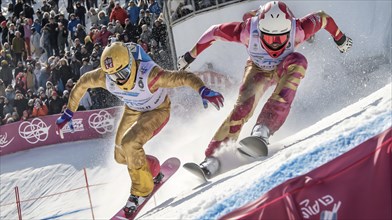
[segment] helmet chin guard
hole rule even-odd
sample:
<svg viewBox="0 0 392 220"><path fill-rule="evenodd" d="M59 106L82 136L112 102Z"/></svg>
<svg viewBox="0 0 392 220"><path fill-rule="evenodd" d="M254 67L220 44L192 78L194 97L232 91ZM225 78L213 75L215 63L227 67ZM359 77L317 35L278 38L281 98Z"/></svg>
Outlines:
<svg viewBox="0 0 392 220"><path fill-rule="evenodd" d="M261 34L261 43L263 47L271 57L276 58L280 56L284 51L289 41L289 36L291 29L293 16L291 12L285 3L277 1L272 1L265 4L259 16L259 20L258 27Z"/></svg>

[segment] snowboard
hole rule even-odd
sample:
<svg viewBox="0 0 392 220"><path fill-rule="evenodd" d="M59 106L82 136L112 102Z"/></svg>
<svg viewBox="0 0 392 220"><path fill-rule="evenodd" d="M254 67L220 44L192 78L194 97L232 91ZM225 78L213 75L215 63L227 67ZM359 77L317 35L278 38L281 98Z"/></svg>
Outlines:
<svg viewBox="0 0 392 220"><path fill-rule="evenodd" d="M238 152L249 157L256 158L258 158L263 157L268 155L268 150L267 143L262 139L258 137L252 136L250 136L243 139L239 142L239 147L237 147Z"/></svg>
<svg viewBox="0 0 392 220"><path fill-rule="evenodd" d="M185 169L193 174L206 182L208 181L208 178L198 164L191 162L187 163L186 162L183 166Z"/></svg>
<svg viewBox="0 0 392 220"><path fill-rule="evenodd" d="M160 172L164 175L161 181L157 183L155 183L154 188L152 192L146 200L145 202L140 205L134 213L130 216L126 217L124 212L122 208L110 219L113 220L129 220L134 219L143 208L143 207L154 195L159 189L179 168L181 163L179 159L174 157L168 159L161 165Z"/></svg>

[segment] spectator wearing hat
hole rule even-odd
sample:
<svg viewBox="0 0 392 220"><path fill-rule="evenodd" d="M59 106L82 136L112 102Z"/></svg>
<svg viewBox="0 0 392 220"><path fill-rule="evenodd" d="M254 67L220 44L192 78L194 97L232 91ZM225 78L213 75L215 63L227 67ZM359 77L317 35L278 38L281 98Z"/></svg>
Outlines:
<svg viewBox="0 0 392 220"><path fill-rule="evenodd" d="M154 0L149 0L148 7L149 11L152 13L152 17L154 20L158 18L161 12L161 9L157 2Z"/></svg>
<svg viewBox="0 0 392 220"><path fill-rule="evenodd" d="M32 114L34 106L35 100L37 97L33 97L35 98L30 98L28 101L27 111L30 118L32 117Z"/></svg>
<svg viewBox="0 0 392 220"><path fill-rule="evenodd" d="M32 31L31 33L31 27L30 20L26 18L25 17L23 27L25 44L27 55L27 56L31 56L31 46L30 44Z"/></svg>
<svg viewBox="0 0 392 220"><path fill-rule="evenodd" d="M167 41L167 32L166 25L160 19L156 19L158 20L155 20L154 25L152 29L152 39L153 39L157 42L158 48L165 50L167 49L166 43Z"/></svg>
<svg viewBox="0 0 392 220"><path fill-rule="evenodd" d="M27 91L28 90L35 90L36 84L36 78L33 71L34 71L33 66L30 64L28 64L26 70L26 75L25 73L26 81L26 90L27 88L26 93Z"/></svg>
<svg viewBox="0 0 392 220"><path fill-rule="evenodd" d="M81 76L86 73L92 70L93 70L93 66L89 63L89 58L83 58L82 63L83 61L82 67L80 69L80 76Z"/></svg>
<svg viewBox="0 0 392 220"><path fill-rule="evenodd" d="M78 24L77 27L75 34L75 37L79 39L79 40L83 42L80 43L84 44L84 40L87 35L86 31L85 31L83 26L82 24Z"/></svg>
<svg viewBox="0 0 392 220"><path fill-rule="evenodd" d="M128 18L130 19L131 25L132 23L135 27L138 24L140 11L141 10L140 6L140 2L142 2L143 1L139 1L139 3L137 6L134 0L131 0L128 5L127 11L128 13Z"/></svg>
<svg viewBox="0 0 392 220"><path fill-rule="evenodd" d="M41 10L39 9L37 9L35 13L35 14L37 18L36 19L38 22L39 23L41 24L43 18L43 14ZM37 30L38 32L38 29Z"/></svg>
<svg viewBox="0 0 392 220"><path fill-rule="evenodd" d="M13 114L10 113L6 114L5 118L3 120L3 124L9 124L15 122L14 119L13 117L12 119L12 115Z"/></svg>
<svg viewBox="0 0 392 220"><path fill-rule="evenodd" d="M143 43L147 43L148 44L151 38L151 31L146 24L145 24L141 26L141 30L140 39ZM149 51L148 49L147 51Z"/></svg>
<svg viewBox="0 0 392 220"><path fill-rule="evenodd" d="M72 71L69 65L67 60L65 58L61 58L59 62L60 66L59 70L60 74L60 78L63 83L63 88L67 87L66 86L66 82L70 79L72 79L73 75Z"/></svg>
<svg viewBox="0 0 392 220"><path fill-rule="evenodd" d="M33 20L33 17L35 13L34 14L34 9L29 5L31 4L25 3L23 9L23 13L26 19L27 18Z"/></svg>
<svg viewBox="0 0 392 220"><path fill-rule="evenodd" d="M72 90L74 86L74 83L71 77L70 80L69 78L66 82L65 89L66 90L69 92L71 92L71 90Z"/></svg>
<svg viewBox="0 0 392 220"><path fill-rule="evenodd" d="M39 94L40 95L36 98L42 101L41 102L45 104L47 108L48 104L48 97L49 97L51 96L47 96L44 91L40 91ZM53 90L55 90L54 88Z"/></svg>
<svg viewBox="0 0 392 220"><path fill-rule="evenodd" d="M28 105L28 101L21 92L22 91L17 90L15 95L14 104L14 110L19 114L17 115L22 115L24 110L27 110Z"/></svg>
<svg viewBox="0 0 392 220"><path fill-rule="evenodd" d="M11 124L13 122L16 122L20 120L19 114L18 113L14 111L11 116L13 120L12 120ZM7 122L8 124L8 121Z"/></svg>
<svg viewBox="0 0 392 220"><path fill-rule="evenodd" d="M110 20L111 22L115 22L115 21L119 20L119 21L121 25L125 25L125 19L128 18L128 14L127 14L126 10L125 10L121 7L119 2L116 2L115 6L112 11L110 15Z"/></svg>
<svg viewBox="0 0 392 220"><path fill-rule="evenodd" d="M30 89L28 89L26 94L25 97L28 101L30 99L33 98L34 94L32 90Z"/></svg>
<svg viewBox="0 0 392 220"><path fill-rule="evenodd" d="M22 54L26 51L25 48L25 42L23 38L21 37L21 33L18 31L16 31L15 36L12 41L12 50L14 54L15 58L15 62L23 61L22 60Z"/></svg>
<svg viewBox="0 0 392 220"><path fill-rule="evenodd" d="M75 14L78 18L79 16L80 22L83 26L86 26L85 19L85 15L87 12L86 8L82 5L81 4L80 2L76 2L76 5Z"/></svg>
<svg viewBox="0 0 392 220"><path fill-rule="evenodd" d="M126 34L130 39L128 39L132 42L135 42L135 44L137 39L138 33L137 26L132 24L129 19L127 21L126 19L126 24L124 30Z"/></svg>
<svg viewBox="0 0 392 220"><path fill-rule="evenodd" d="M120 21L118 19L115 23L114 34L118 34L116 33L121 34L124 30L124 29ZM127 17L126 19L128 19Z"/></svg>
<svg viewBox="0 0 392 220"><path fill-rule="evenodd" d="M12 59L12 57L10 47L8 43L6 41L3 46L3 50L0 51L0 61L5 60L7 61L9 66L14 66Z"/></svg>
<svg viewBox="0 0 392 220"><path fill-rule="evenodd" d="M44 12L43 17L41 21L41 27L45 27L47 23L48 25L50 17L50 16L49 12Z"/></svg>
<svg viewBox="0 0 392 220"><path fill-rule="evenodd" d="M101 47L105 47L108 43L108 40L109 38L112 34L106 26L102 26L101 30L98 35L96 41L96 42L101 44L103 46ZM109 27L111 26L110 24L112 23L109 23Z"/></svg>
<svg viewBox="0 0 392 220"><path fill-rule="evenodd" d="M140 33L142 25L146 24L150 29L152 28L153 18L152 20L151 14L149 10L150 9L146 9L143 18L142 16L139 20L138 28ZM143 14L142 12L141 15Z"/></svg>
<svg viewBox="0 0 392 220"><path fill-rule="evenodd" d="M0 75L0 79L2 79L4 86L7 87L9 85L11 85L13 79L12 70L12 69L8 64L7 60L2 60L1 63Z"/></svg>
<svg viewBox="0 0 392 220"><path fill-rule="evenodd" d="M63 13L61 11L58 15L58 17L57 22L61 22L63 25L63 26L67 28L68 26L69 21L65 18Z"/></svg>
<svg viewBox="0 0 392 220"><path fill-rule="evenodd" d="M14 11L14 17L15 15L18 19L19 17L21 12L23 12L23 6L24 4L22 0L17 0L16 4L15 4L13 9Z"/></svg>
<svg viewBox="0 0 392 220"><path fill-rule="evenodd" d="M114 34L115 30L115 24L113 22L109 22L108 25L107 30L112 34Z"/></svg>
<svg viewBox="0 0 392 220"><path fill-rule="evenodd" d="M40 99L35 99L34 107L33 109L32 116L35 117L45 116L48 115L48 108L46 104Z"/></svg>
<svg viewBox="0 0 392 220"><path fill-rule="evenodd" d="M31 53L32 57L35 59L40 57L42 53L42 50L40 46L40 37L41 37L39 33L37 32L35 27L32 27L31 30L31 39L30 43Z"/></svg>
<svg viewBox="0 0 392 220"><path fill-rule="evenodd" d="M16 68L14 70L14 78L16 78L16 77L20 72L24 72L25 70L25 66L24 66L22 61L19 61L17 64Z"/></svg>
<svg viewBox="0 0 392 220"><path fill-rule="evenodd" d="M98 25L98 20L99 20L97 11L95 10L97 9L91 8L90 7L88 14L87 12L88 19L89 19L92 26L94 25Z"/></svg>
<svg viewBox="0 0 392 220"><path fill-rule="evenodd" d="M67 28L62 24L64 23L58 22L58 32L57 41L60 54L64 54L65 53L65 49L67 44L68 32Z"/></svg>
<svg viewBox="0 0 392 220"><path fill-rule="evenodd" d="M98 14L98 26L102 26L105 25L107 26L109 22L109 18L105 13L104 11L100 11Z"/></svg>
<svg viewBox="0 0 392 220"><path fill-rule="evenodd" d="M62 97L65 103L68 103L69 97L69 91L68 90L64 90L63 95Z"/></svg>
<svg viewBox="0 0 392 220"><path fill-rule="evenodd" d="M30 117L31 119L31 115L30 115L28 110L24 110L20 119L20 121L27 121Z"/></svg>
<svg viewBox="0 0 392 220"><path fill-rule="evenodd" d="M53 90L54 92L54 87L52 82L51 81L47 81L46 84L45 88L46 87L45 91L39 91L38 94L41 94L41 92L44 92L46 96L51 96L52 92Z"/></svg>
<svg viewBox="0 0 392 220"><path fill-rule="evenodd" d="M52 51L51 53L52 55L54 50L54 55L58 56L59 55L58 40L57 42L59 30L58 29L58 25L55 21L55 19L54 17L50 17L48 27L49 31L49 35L50 49Z"/></svg>
<svg viewBox="0 0 392 220"><path fill-rule="evenodd" d="M3 115L6 116L8 114L10 114L11 115L14 110L13 105L7 97L4 98L4 103L2 111L3 111Z"/></svg>
<svg viewBox="0 0 392 220"><path fill-rule="evenodd" d="M15 36L16 31L17 31L15 26L12 22L9 26L8 37L7 35L7 39L6 43L7 41L10 45L11 47L12 45L12 41Z"/></svg>
<svg viewBox="0 0 392 220"><path fill-rule="evenodd" d="M51 11L51 7L47 2L46 0L43 0L42 3L41 11L46 12L50 12Z"/></svg>
<svg viewBox="0 0 392 220"><path fill-rule="evenodd" d="M39 34L41 34L41 30L42 26L41 25L41 21L39 19L35 19L33 25L32 23L32 27L34 27L36 32Z"/></svg>
<svg viewBox="0 0 392 220"><path fill-rule="evenodd" d="M2 30L2 34L1 43L4 44L6 42L8 42L8 38L7 40L9 30L7 25L7 21L2 21L0 24Z"/></svg>
<svg viewBox="0 0 392 220"><path fill-rule="evenodd" d="M66 104L62 98L58 96L58 94L57 92L53 90L50 99L49 97L48 112L49 110L48 114L56 114L61 113L63 105Z"/></svg>
<svg viewBox="0 0 392 220"><path fill-rule="evenodd" d="M100 43L98 42L94 44L94 48L93 51L97 53L98 57L100 57L103 51L103 48L102 48Z"/></svg>
<svg viewBox="0 0 392 220"><path fill-rule="evenodd" d="M51 51L50 47L50 43L49 28L45 26L42 30L42 33L40 39L40 47L44 50L45 54L45 56L44 60L46 60L51 56L53 55L53 51Z"/></svg>
<svg viewBox="0 0 392 220"><path fill-rule="evenodd" d="M71 35L71 39L74 40L75 40L76 36L75 37L75 33L77 29L77 25L80 24L80 20L76 18L75 14L71 14L70 16L70 20L68 24L68 29Z"/></svg>
<svg viewBox="0 0 392 220"><path fill-rule="evenodd" d="M15 88L16 90L20 90L23 94L25 94L27 90L27 82L26 73L24 72L19 72L15 78Z"/></svg>

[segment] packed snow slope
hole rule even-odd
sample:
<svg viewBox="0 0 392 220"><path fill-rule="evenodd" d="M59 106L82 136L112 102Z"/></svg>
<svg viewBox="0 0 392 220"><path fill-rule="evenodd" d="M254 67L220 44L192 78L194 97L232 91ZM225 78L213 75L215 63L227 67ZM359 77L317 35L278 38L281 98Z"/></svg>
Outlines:
<svg viewBox="0 0 392 220"><path fill-rule="evenodd" d="M339 25L354 41L354 46L348 54L340 54L330 38L324 31L317 34L315 44L305 44L298 50L308 58L309 67L306 77L301 83L288 120L282 128L271 140L271 156L263 161L250 162L234 153L234 146L229 146L220 152L223 170L229 170L243 164L247 164L212 179L210 183L204 185L182 168L161 189L145 208L140 217L148 219L214 219L256 198L287 179L300 175L329 161L367 139L391 126L391 1L331 1L286 1L298 17L321 9L333 16ZM126 167L115 163L113 157L114 142L111 138L60 144L0 157L0 219L17 219L14 190L15 185L19 187L23 219L92 219L86 190L82 189L41 199L36 198L66 191L84 186L83 168L86 168L90 184L106 184L90 188L96 219L108 219L123 206L129 194L130 183ZM175 155L184 163L190 161L201 162L204 157L204 150L214 133L232 109L238 87L231 91L222 91L225 96L225 106L219 113L211 106L204 111L201 101L194 104L194 113L190 114L174 111L167 126L145 146L145 152L156 156L162 161ZM202 33L219 18L221 22L241 19L243 12L258 7L259 1L247 1L190 18L174 27L175 37L181 36L186 39L175 39L178 54L189 49ZM193 68L200 70L205 63L212 59L217 70L236 78L239 83L246 58L245 48L239 45L219 42L213 45L195 61ZM244 127L240 137L248 136L256 119L255 115ZM232 18L221 17L222 12L226 16L236 16ZM261 101L256 113L260 111L263 103ZM285 146L289 147L280 151Z"/></svg>
<svg viewBox="0 0 392 220"><path fill-rule="evenodd" d="M322 118L327 116L386 85L391 75L392 21L392 1L377 0L373 1L326 1L322 0L304 1L286 0L285 2L298 19L310 13L322 10L331 16L342 31L353 39L353 46L349 53L342 54L337 50L336 45L328 32L324 30L317 31L315 41L311 44L306 42L300 45L296 51L303 54L308 60L308 69L300 85L288 119L283 127L275 134L275 138L279 139L315 123ZM190 50L202 34L212 25L228 22L241 21L244 13L258 7L268 1L254 1L243 1L233 5L220 7L216 10L204 12L176 24L173 28L174 39L178 57ZM202 70L207 69L207 63L212 64L214 70L223 74L231 76L239 84L243 75L244 66L248 56L246 49L243 45L218 40L200 54L191 65L191 70ZM225 96L236 96L238 92L238 86L232 90L232 95L227 91L223 91ZM261 106L270 95L266 95L260 102ZM232 107L230 102L227 107Z"/></svg>
<svg viewBox="0 0 392 220"><path fill-rule="evenodd" d="M388 85L369 96L349 106L288 138L270 145L270 156L261 160L251 161L235 152L233 148L226 148L219 153L224 170L235 168L220 175L201 185L198 179L182 169L163 187L146 207L140 218L144 219L215 219L255 199L286 180L303 174L333 159L373 136L378 134L392 126L392 86ZM1 204L14 202L13 186L19 186L22 201L32 199L22 204L23 219L83 219L92 218L85 189L38 200L33 199L84 186L83 167L87 168L90 184L106 183L107 184L91 188L95 217L99 219L108 219L122 206L128 195L129 184L125 167L115 164L113 160L107 159L112 156L111 140L96 140L51 146L5 156L1 160ZM155 144L146 148L148 152L153 152L162 160L170 156L177 156L183 161L188 161L189 157L180 150L163 153L169 148L167 144ZM16 219L17 213L14 205L8 205L1 208L1 219ZM175 136L184 137L187 133L170 125L169 131ZM192 144L182 140L182 148L190 148Z"/></svg>

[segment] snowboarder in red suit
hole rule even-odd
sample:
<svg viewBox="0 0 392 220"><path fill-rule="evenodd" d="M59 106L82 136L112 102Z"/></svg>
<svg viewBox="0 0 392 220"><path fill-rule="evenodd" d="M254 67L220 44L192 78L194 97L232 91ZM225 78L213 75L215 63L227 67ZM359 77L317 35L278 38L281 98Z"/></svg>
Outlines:
<svg viewBox="0 0 392 220"><path fill-rule="evenodd" d="M219 24L211 26L200 38L194 47L178 59L178 69L186 68L201 53L217 40L240 43L246 47L249 57L247 61L237 100L233 109L215 134L205 151L205 160L199 165L208 175L212 175L219 170L219 160L212 154L224 143L231 141L236 141L243 126L253 114L261 97L270 86L276 85L273 93L262 109L253 128L251 136L255 136L267 143L270 136L280 128L287 118L298 87L305 74L307 67L307 61L304 55L294 51L296 47L311 37L320 30L324 29L330 33L340 52L345 53L352 45L352 39L346 36L338 27L333 18L323 11L312 13L302 18L295 18L286 4L279 1L271 1L262 6L258 12L244 14L244 21Z"/></svg>

